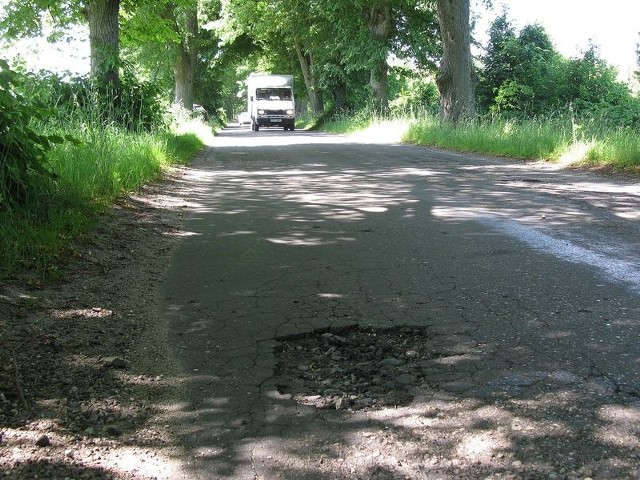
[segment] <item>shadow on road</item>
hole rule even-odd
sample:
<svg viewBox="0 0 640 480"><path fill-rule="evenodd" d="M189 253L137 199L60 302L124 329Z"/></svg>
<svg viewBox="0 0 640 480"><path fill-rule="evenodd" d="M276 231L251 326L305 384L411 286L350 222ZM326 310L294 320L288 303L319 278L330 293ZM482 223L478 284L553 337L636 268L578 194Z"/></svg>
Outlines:
<svg viewBox="0 0 640 480"><path fill-rule="evenodd" d="M228 133L183 176L184 205L191 212L163 307L173 329L172 342L184 368L182 398L171 410L173 430L182 441L192 478L636 478L639 474L639 327L638 187L602 177L557 170L544 165L513 164L412 147L348 144L335 137L293 132L240 132ZM436 355L422 359L422 373L411 388L415 400L408 406L357 411L320 409L294 402L290 394L277 391L275 348L284 336L361 324L378 328L425 326L425 341ZM352 368L346 365L327 381L329 386Z"/></svg>

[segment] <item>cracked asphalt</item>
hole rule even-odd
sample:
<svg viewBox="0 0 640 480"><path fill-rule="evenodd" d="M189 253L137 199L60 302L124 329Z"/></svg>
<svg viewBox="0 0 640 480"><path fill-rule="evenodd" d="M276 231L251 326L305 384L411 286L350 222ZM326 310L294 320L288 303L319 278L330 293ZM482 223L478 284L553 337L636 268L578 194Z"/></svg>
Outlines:
<svg viewBox="0 0 640 480"><path fill-rule="evenodd" d="M188 217L159 298L159 313L169 324L171 346L182 371L181 388L171 406L171 429L183 447L183 479L524 478L638 478L640 471L640 190L637 182L539 163L524 163L409 146L354 142L345 137L315 133L226 129L183 174L183 195L177 201ZM432 357L423 363L411 405L366 410L320 409L295 402L291 393L278 392L276 348L285 337L356 326L385 330L395 327L424 326Z"/></svg>

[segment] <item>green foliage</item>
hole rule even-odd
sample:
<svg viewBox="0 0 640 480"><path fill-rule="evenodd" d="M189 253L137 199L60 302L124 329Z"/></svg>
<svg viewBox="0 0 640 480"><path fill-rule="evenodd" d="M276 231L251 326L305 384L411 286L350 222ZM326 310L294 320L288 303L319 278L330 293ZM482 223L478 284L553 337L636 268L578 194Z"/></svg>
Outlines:
<svg viewBox="0 0 640 480"><path fill-rule="evenodd" d="M481 109L488 110L494 113L515 113L527 115L537 115L556 108L561 100L557 94L559 66L561 59L543 28L538 25L527 25L517 36L505 13L494 21L490 29L487 52L483 59L484 67L480 73L481 77L478 88L478 98Z"/></svg>
<svg viewBox="0 0 640 480"><path fill-rule="evenodd" d="M409 58L422 69L434 68L438 53L438 41L435 2L399 0L368 2L361 0L336 1L286 0L265 1L237 0L232 2L223 2L220 36L225 40L225 47L241 39L249 39L254 51L280 66L278 71L294 73L298 87L304 86L296 51L291 47L297 45L310 64L316 90L324 99L327 109L336 111L372 105L372 92L369 87L370 71L392 53L399 58ZM389 34L378 37L376 33L375 5L380 6L382 11L385 4L389 5L391 12ZM307 96L300 88L296 93L301 100ZM241 59L236 65L244 63Z"/></svg>
<svg viewBox="0 0 640 480"><path fill-rule="evenodd" d="M162 92L160 86L148 81L138 81L130 71L125 71L121 76L117 90L110 89L90 78L80 77L65 79L59 75L44 70L35 75L29 76L29 81L24 85L25 95L43 104L52 106L51 117L61 124L74 123L79 119L89 125L95 126L102 125L107 126L116 124L131 130L149 130L164 126L166 122L165 116L166 104L161 101Z"/></svg>
<svg viewBox="0 0 640 480"><path fill-rule="evenodd" d="M640 44L639 42L636 46L636 65L638 69L634 72L634 76L635 74L636 81L640 81Z"/></svg>
<svg viewBox="0 0 640 480"><path fill-rule="evenodd" d="M484 153L530 159L553 158L558 150L570 142L571 134L570 124L560 121L522 121L495 119L455 126L442 122L435 116L426 116L413 124L409 129L405 137L405 141L416 144L424 144L470 152Z"/></svg>
<svg viewBox="0 0 640 480"><path fill-rule="evenodd" d="M52 39L56 38L71 24L83 21L85 4L81 1L71 0L61 2L54 0L31 0L27 2L19 0L8 0L3 3L4 10L0 15L0 31L7 38L16 38L36 36L42 33L44 24L53 28Z"/></svg>
<svg viewBox="0 0 640 480"><path fill-rule="evenodd" d="M323 119L321 126L323 130L339 134L349 134L367 129L379 119L376 114L372 109L362 109L351 112L345 110L336 113L327 119Z"/></svg>
<svg viewBox="0 0 640 480"><path fill-rule="evenodd" d="M185 162L202 147L202 142L192 135L175 135L162 128L163 122L145 116L147 111L154 115L161 112L155 97L156 90L133 82L117 104L121 113L105 112L102 103L96 99L92 84L86 78L67 81L48 73L26 75L10 71L5 62L0 62L0 168L2 172L2 200L0 212L0 279L16 269L33 268L47 274L72 241L86 232L95 213L124 193L131 191L160 176L167 165Z"/></svg>
<svg viewBox="0 0 640 480"><path fill-rule="evenodd" d="M391 70L389 77L389 87L390 111L392 115L411 114L417 112L423 112L428 111L433 113L437 113L439 108L439 93L434 80L426 76L423 72L416 71L413 69L396 67Z"/></svg>
<svg viewBox="0 0 640 480"><path fill-rule="evenodd" d="M595 136L587 143L588 147L583 158L581 163L589 165L600 165L605 164L610 166L617 170L640 172L640 137L633 131L626 129L617 129L619 130L610 131L603 135Z"/></svg>
<svg viewBox="0 0 640 480"><path fill-rule="evenodd" d="M67 131L84 140L79 144L66 143L54 146L47 154L49 164L58 174L58 179L44 178L33 187L37 193L29 204L18 208L0 211L0 279L18 270L34 269L43 275L54 275L56 266L63 257L72 254L71 248L73 241L80 239L89 231L100 211L121 195L160 177L165 167L174 164L187 162L202 146L202 141L193 134L178 135L164 131L146 132L134 132L114 126L99 129L87 129L85 125L79 123L75 125L67 125ZM38 126L43 129L57 129L61 126L45 124Z"/></svg>
<svg viewBox="0 0 640 480"><path fill-rule="evenodd" d="M577 125L573 123L565 116L525 119L487 118L481 121L454 126L441 122L436 116L428 115L413 122L404 138L409 143L438 146L457 150L518 158L607 165L617 169L640 170L640 139L632 129L612 129L596 119Z"/></svg>
<svg viewBox="0 0 640 480"><path fill-rule="evenodd" d="M55 144L64 142L65 137L57 134L44 135L32 126L34 121L43 120L51 115L51 111L44 102L24 95L24 86L29 83L29 77L11 70L6 61L0 59L0 211L14 204L23 204L27 202L31 187L35 177L39 175L51 175L46 163L46 154Z"/></svg>
<svg viewBox="0 0 640 480"><path fill-rule="evenodd" d="M88 91L93 94L88 98L92 99L93 106L103 113L104 122L114 122L121 125L130 130L149 130L163 125L166 102L162 103L162 91L160 87L152 82L138 81L130 71L126 71L121 77L114 99L105 94L104 87L99 84L93 83Z"/></svg>
<svg viewBox="0 0 640 480"><path fill-rule="evenodd" d="M640 112L638 101L631 93L628 86L618 81L616 70L600 58L597 48L590 44L579 58L566 59L558 54L543 28L538 25L528 25L517 34L504 13L494 21L489 32L489 41L483 61L477 93L480 107L494 116L525 118L550 115L559 112L569 112L581 120L596 116L613 128L625 126L640 128Z"/></svg>

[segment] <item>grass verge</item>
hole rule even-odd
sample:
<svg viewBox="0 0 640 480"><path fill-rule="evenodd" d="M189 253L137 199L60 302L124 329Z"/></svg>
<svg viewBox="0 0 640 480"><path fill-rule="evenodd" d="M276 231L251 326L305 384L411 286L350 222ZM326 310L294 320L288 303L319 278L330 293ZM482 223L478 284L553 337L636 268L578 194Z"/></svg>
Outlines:
<svg viewBox="0 0 640 480"><path fill-rule="evenodd" d="M577 165L603 167L622 172L640 172L640 137L636 131L630 128L609 128L602 123L589 118L579 125L567 117L521 120L490 119L454 125L441 122L436 115L424 115L413 117L387 119L357 114L352 117L341 116L324 122L322 130L340 134L369 136L377 140L386 139L419 145L425 145L460 151L530 160L542 160Z"/></svg>
<svg viewBox="0 0 640 480"><path fill-rule="evenodd" d="M462 151L518 158L561 162L566 163L603 166L622 171L637 170L640 166L640 139L634 131L627 129L608 129L600 127L575 125L570 120L559 118L552 119L511 121L505 120L482 121L457 125L444 124L434 117L417 120L413 122L403 137L403 141L414 144L434 146Z"/></svg>
<svg viewBox="0 0 640 480"><path fill-rule="evenodd" d="M68 143L56 146L48 154L48 167L56 174L56 178L37 178L26 205L0 211L0 281L23 270L36 272L38 278L56 275L60 260L71 252L73 242L83 237L95 223L97 214L123 194L134 191L145 184L160 178L167 167L178 164L185 164L202 148L203 143L197 135L189 132L173 133L169 132L137 133L109 127L98 130L85 130L79 129L64 132L82 140L78 146Z"/></svg>
<svg viewBox="0 0 640 480"><path fill-rule="evenodd" d="M500 156L509 156L528 159L537 158L551 159L558 155L558 149L562 149L571 142L571 132L552 124L541 122L532 123L528 122L501 121L470 123L452 125L440 122L438 118L432 117L414 122L404 136L403 140L410 143L455 149L461 151L492 154Z"/></svg>

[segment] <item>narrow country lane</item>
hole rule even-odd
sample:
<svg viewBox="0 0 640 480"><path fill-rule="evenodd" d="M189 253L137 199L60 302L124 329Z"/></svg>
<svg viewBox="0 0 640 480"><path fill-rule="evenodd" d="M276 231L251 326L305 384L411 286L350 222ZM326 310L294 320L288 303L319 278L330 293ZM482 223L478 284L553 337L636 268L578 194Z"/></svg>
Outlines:
<svg viewBox="0 0 640 480"><path fill-rule="evenodd" d="M181 367L183 389L173 406L171 429L184 447L183 479L235 479L638 478L640 471L640 188L637 183L542 164L526 164L414 147L354 140L318 133L226 129L186 172L183 179L188 219L160 296L160 314L168 320L174 354ZM355 331L361 332L361 343L376 342L370 358L362 353L352 359L338 348ZM302 388L327 362L326 377ZM316 341L318 352L311 363L303 356L317 347L295 342ZM406 401L391 402L399 389L408 394ZM394 336L394 348L384 349L385 336ZM284 365L284 346L293 348ZM371 345L355 345L364 352Z"/></svg>

